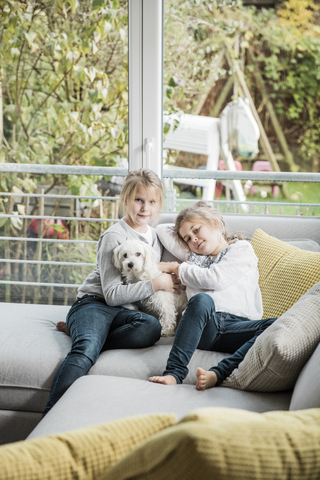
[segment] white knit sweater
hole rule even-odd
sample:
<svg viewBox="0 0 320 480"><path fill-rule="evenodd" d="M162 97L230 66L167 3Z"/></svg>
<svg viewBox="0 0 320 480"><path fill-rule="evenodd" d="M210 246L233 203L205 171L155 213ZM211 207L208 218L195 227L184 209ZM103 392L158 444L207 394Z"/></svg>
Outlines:
<svg viewBox="0 0 320 480"><path fill-rule="evenodd" d="M251 245L248 241L241 240L229 245L226 250L215 259L209 256L203 256L188 252L181 247L173 235L171 224L162 224L157 226L157 233L161 242L169 252L183 262L179 268L179 274L182 284L186 285L186 291L188 299L200 292L210 295L214 299L216 311L225 312L255 320L261 319L263 314L262 299L258 281L259 277L258 260Z"/></svg>

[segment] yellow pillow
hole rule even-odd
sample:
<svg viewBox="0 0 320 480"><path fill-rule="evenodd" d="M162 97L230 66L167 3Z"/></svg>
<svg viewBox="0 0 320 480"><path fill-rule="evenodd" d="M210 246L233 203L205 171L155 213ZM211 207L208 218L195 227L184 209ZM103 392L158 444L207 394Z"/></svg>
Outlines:
<svg viewBox="0 0 320 480"><path fill-rule="evenodd" d="M176 418L175 414L149 414L123 419L89 427L66 433L52 435L6 445L0 447L0 480L61 480L76 479L96 480L102 472L106 473L110 467L122 456L145 439L157 432L173 424Z"/></svg>
<svg viewBox="0 0 320 480"><path fill-rule="evenodd" d="M254 250L259 260L258 266L260 276L259 281L262 297L264 313L263 318L275 317L277 318L290 308L298 299L316 283L320 281L320 253L307 251L297 248L266 234L263 230L257 229L251 241Z"/></svg>
<svg viewBox="0 0 320 480"><path fill-rule="evenodd" d="M154 480L168 479L173 480L287 480L315 479L320 477L320 409L313 409L297 412L272 412L261 414L241 410L222 408L205 408L189 414L176 425L155 435L126 455L98 480L123 480L127 479Z"/></svg>

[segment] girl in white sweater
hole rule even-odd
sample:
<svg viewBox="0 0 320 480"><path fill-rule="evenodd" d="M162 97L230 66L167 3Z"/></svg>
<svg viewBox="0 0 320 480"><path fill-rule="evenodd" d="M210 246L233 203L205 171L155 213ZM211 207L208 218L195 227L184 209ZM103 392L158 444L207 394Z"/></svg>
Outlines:
<svg viewBox="0 0 320 480"><path fill-rule="evenodd" d="M168 225L158 225L157 232L162 244L183 263L171 262L160 262L159 267L163 272L176 274L185 286L189 302L184 314L178 326L174 341L163 376L150 377L149 381L165 384L181 384L188 373L187 366L196 348L211 351L227 352L233 354L208 371L201 368L197 369L197 389L202 390L206 388L220 385L240 363L258 336L270 325L274 322L274 318L261 320L263 313L261 294L259 284L258 260L250 243L235 234L230 236L226 232L224 221L219 213L204 202L200 201L180 212L177 217L174 229Z"/></svg>

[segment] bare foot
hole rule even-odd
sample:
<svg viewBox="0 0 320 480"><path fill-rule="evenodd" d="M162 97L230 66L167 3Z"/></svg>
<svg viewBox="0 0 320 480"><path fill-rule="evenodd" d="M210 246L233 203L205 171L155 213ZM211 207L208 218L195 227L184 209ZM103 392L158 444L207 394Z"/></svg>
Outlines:
<svg viewBox="0 0 320 480"><path fill-rule="evenodd" d="M217 375L212 371L207 371L201 368L198 368L196 373L197 381L196 388L199 390L204 390L215 386L217 382Z"/></svg>
<svg viewBox="0 0 320 480"><path fill-rule="evenodd" d="M166 385L176 385L177 383L176 378L171 375L166 375L164 376L154 376L149 378L149 381L154 383L158 383Z"/></svg>
<svg viewBox="0 0 320 480"><path fill-rule="evenodd" d="M70 334L65 322L59 321L61 322L57 322L56 327L59 331L63 332L68 335L70 335Z"/></svg>

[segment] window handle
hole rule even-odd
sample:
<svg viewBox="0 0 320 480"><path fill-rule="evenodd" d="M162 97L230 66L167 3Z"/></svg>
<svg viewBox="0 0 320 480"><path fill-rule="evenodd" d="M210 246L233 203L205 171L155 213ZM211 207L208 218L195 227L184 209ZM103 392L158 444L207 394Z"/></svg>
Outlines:
<svg viewBox="0 0 320 480"><path fill-rule="evenodd" d="M145 168L150 169L151 167L151 153L153 149L154 143L154 139L151 137L149 137L145 139L145 149L146 155Z"/></svg>

